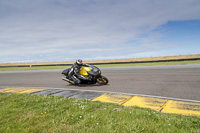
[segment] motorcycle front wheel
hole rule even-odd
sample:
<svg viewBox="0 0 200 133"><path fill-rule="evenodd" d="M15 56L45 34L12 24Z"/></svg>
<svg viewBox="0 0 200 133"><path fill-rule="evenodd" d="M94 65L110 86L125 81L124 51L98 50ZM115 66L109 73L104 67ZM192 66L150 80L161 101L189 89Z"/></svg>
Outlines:
<svg viewBox="0 0 200 133"><path fill-rule="evenodd" d="M101 76L101 77L97 79L97 83L101 85L106 85L108 83L108 79L104 76Z"/></svg>

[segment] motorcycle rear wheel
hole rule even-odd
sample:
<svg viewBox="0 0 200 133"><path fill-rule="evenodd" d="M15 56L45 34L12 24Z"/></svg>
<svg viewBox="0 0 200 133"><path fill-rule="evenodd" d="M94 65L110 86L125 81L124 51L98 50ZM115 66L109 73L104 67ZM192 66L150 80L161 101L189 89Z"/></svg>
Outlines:
<svg viewBox="0 0 200 133"><path fill-rule="evenodd" d="M108 79L104 76L100 76L102 77L97 79L97 83L101 85L105 85L108 84Z"/></svg>

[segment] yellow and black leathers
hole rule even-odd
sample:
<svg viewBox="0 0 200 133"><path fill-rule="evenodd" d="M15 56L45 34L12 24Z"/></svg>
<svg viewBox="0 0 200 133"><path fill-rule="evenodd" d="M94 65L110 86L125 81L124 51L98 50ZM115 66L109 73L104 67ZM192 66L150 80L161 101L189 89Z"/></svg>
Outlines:
<svg viewBox="0 0 200 133"><path fill-rule="evenodd" d="M80 84L81 80L80 82L80 79L85 80L91 80L91 78L89 77L85 77L80 74L80 70L82 66L89 67L91 66L87 64L83 64L79 65L76 63L74 63L71 68L68 74L69 78L71 78L74 82L76 84Z"/></svg>

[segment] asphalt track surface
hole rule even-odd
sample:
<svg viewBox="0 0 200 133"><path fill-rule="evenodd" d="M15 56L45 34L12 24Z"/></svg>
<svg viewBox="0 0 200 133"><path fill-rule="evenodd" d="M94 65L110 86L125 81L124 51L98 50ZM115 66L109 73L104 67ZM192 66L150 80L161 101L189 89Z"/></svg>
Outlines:
<svg viewBox="0 0 200 133"><path fill-rule="evenodd" d="M102 91L115 92L136 94L157 96L175 98L182 99L195 100L200 101L200 65L172 65L170 66L149 66L127 67L101 68L103 75L109 79L109 84L105 86L93 85L88 85L74 86L69 84L61 79L62 75L61 74L62 70L43 70L21 71L4 71L0 72L0 87L41 87L50 89L53 88L76 89L83 90Z"/></svg>

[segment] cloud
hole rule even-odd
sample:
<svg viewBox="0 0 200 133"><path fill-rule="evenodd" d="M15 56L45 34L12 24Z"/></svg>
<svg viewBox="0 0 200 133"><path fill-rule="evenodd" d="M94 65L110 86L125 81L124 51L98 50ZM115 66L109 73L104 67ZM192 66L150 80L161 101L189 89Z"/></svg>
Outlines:
<svg viewBox="0 0 200 133"><path fill-rule="evenodd" d="M4 58L4 60L1 59L0 62L11 61L16 60L16 55L18 55L17 61L26 59L28 54L32 58L37 61L37 55L49 55L44 57L44 60L52 61L46 58L49 56L60 58L58 57L65 57L74 61L74 57L81 57L89 59L97 58L101 57L104 58L113 56L113 58L120 57L128 57L128 51L136 52L137 53L159 49L176 46L178 44L169 44L166 42L162 42L158 39L164 34L159 31L153 31L161 25L165 24L169 21L196 20L199 20L200 4L199 0L179 0L175 1L171 0L166 1L162 0L155 0L151 1L145 0L128 0L124 1L116 0L104 0L100 1L94 0L81 0L77 1L71 0L33 0L22 0L18 1L14 0L1 0L0 3L0 56Z"/></svg>

